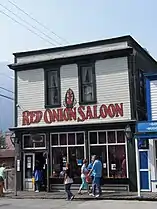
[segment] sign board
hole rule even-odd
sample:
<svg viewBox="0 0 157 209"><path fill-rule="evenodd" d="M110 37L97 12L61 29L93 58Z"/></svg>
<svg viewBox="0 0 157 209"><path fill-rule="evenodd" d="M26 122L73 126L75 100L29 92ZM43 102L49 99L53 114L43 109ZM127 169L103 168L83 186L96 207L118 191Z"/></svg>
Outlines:
<svg viewBox="0 0 157 209"><path fill-rule="evenodd" d="M142 133L146 133L157 132L157 121L154 121L150 122L141 122L137 123L137 132Z"/></svg>
<svg viewBox="0 0 157 209"><path fill-rule="evenodd" d="M55 109L48 109L48 108L43 111L43 110L28 111L24 111L22 114L22 125L25 126L25 125L38 124L42 121L46 124L50 124L58 122L63 122L72 121L83 122L87 120L98 119L104 119L108 117L111 118L115 118L122 117L124 116L124 112L123 103L103 104L99 105L101 106L95 105L78 105L76 108L75 105L77 104L74 93L72 89L68 89L65 96L65 100L63 101L64 109L63 107Z"/></svg>

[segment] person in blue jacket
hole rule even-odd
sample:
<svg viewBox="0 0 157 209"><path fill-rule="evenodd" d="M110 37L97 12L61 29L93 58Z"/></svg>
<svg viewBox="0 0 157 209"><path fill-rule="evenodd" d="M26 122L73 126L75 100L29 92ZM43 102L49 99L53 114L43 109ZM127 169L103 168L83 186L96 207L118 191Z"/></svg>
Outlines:
<svg viewBox="0 0 157 209"><path fill-rule="evenodd" d="M35 167L34 170L33 175L35 182L35 192L39 192L40 190L43 179L43 174L42 170L41 170L38 162L37 162Z"/></svg>

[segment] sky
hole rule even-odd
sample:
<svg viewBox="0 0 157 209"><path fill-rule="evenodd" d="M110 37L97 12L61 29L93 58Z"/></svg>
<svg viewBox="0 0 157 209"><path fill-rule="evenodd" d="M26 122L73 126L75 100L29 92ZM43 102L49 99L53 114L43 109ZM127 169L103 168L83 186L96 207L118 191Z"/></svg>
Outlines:
<svg viewBox="0 0 157 209"><path fill-rule="evenodd" d="M143 47L147 49L152 56L157 59L157 28L156 26L157 14L156 10L157 6L157 0L151 0L147 1L141 0L69 0L13 0L0 0L0 23L1 28L0 43L0 62L6 61L9 62L13 62L13 58L12 53L14 52L31 50L59 46L59 44L54 41L65 44L63 40L56 37L53 32L67 40L69 44L73 44L95 40L104 39L118 36L129 35L133 36ZM27 27L46 39L48 39L43 33L52 38L54 40L44 40L31 32L24 27L15 22L3 14L1 12L3 12L23 24ZM29 14L38 21L46 26L51 32L42 27L11 4L9 1L15 4ZM25 23L7 10L8 9L18 15L23 19L29 23ZM30 26L37 27L42 33L41 33Z"/></svg>

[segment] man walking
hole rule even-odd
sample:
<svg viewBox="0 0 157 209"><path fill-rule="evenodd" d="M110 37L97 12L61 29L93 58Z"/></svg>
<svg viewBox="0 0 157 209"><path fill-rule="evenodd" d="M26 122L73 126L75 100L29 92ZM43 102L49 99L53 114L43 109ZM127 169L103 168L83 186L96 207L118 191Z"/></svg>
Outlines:
<svg viewBox="0 0 157 209"><path fill-rule="evenodd" d="M101 161L100 161L98 156L95 155L94 157L94 161L93 166L88 175L90 176L92 172L93 176L92 187L92 194L89 194L96 197L100 197L101 193L101 185L102 169L102 165ZM96 187L98 189L98 193L96 196Z"/></svg>

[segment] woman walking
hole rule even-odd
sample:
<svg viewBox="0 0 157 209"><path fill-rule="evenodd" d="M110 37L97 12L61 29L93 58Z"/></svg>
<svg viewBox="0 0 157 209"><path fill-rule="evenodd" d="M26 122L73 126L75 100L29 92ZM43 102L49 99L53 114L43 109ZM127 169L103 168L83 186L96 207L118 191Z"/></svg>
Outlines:
<svg viewBox="0 0 157 209"><path fill-rule="evenodd" d="M89 189L88 184L86 180L88 173L87 165L87 161L85 158L83 161L83 164L81 168L81 177L82 183L79 189L78 194L81 194L81 190L83 189L87 189L88 194L89 193Z"/></svg>
<svg viewBox="0 0 157 209"><path fill-rule="evenodd" d="M67 163L66 166L65 174L64 181L65 187L65 191L67 194L67 200L73 200L74 198L74 196L71 191L71 186L73 182L73 173L71 167L69 163Z"/></svg>

